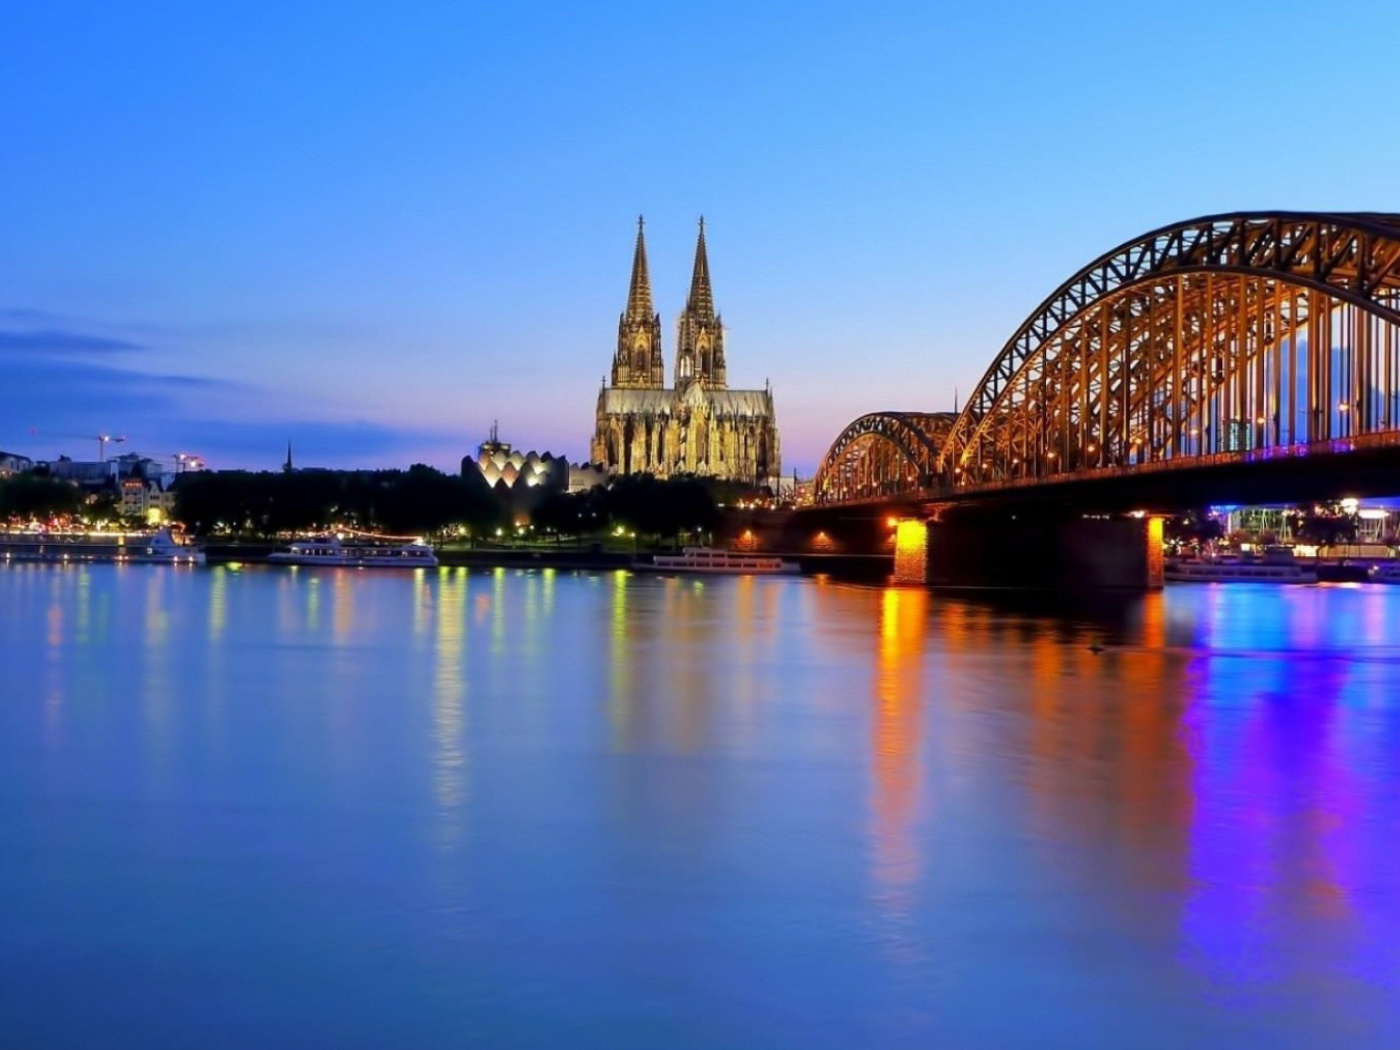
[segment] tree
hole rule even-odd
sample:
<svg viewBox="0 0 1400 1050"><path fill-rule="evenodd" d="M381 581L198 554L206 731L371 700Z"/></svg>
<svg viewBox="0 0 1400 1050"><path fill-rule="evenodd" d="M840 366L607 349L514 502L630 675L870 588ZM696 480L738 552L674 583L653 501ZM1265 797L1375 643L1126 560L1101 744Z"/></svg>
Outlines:
<svg viewBox="0 0 1400 1050"><path fill-rule="evenodd" d="M29 474L19 474L8 478L0 479L0 519L15 522L77 514L83 506L84 498L82 491L74 484L63 480Z"/></svg>
<svg viewBox="0 0 1400 1050"><path fill-rule="evenodd" d="M176 481L174 517L198 534L223 533L267 537L290 532L328 530L344 527L395 532L436 533L456 523L484 529L499 521L500 507L480 479L456 477L417 463L407 471L299 471L288 473L230 471L185 473Z"/></svg>
<svg viewBox="0 0 1400 1050"><path fill-rule="evenodd" d="M1219 519L1210 515L1208 511L1199 509L1177 517L1169 518L1164 525L1164 538L1173 544L1199 546L1219 540L1225 536L1224 525Z"/></svg>
<svg viewBox="0 0 1400 1050"><path fill-rule="evenodd" d="M1358 520L1356 515L1347 513L1337 504L1325 504L1302 508L1297 527L1297 536L1311 543L1321 546L1330 546L1353 542L1356 538L1358 530Z"/></svg>
<svg viewBox="0 0 1400 1050"><path fill-rule="evenodd" d="M118 523L122 518L120 501L116 492L105 490L87 498L87 504L83 511L83 517L90 522L99 522L110 525Z"/></svg>
<svg viewBox="0 0 1400 1050"><path fill-rule="evenodd" d="M604 490L598 488L585 492L573 493L553 492L544 497L531 513L531 522L539 532L564 536L582 536L608 527L608 519L604 508L602 495Z"/></svg>
<svg viewBox="0 0 1400 1050"><path fill-rule="evenodd" d="M538 531L566 536L580 536L622 527L641 536L673 539L682 533L713 532L719 525L720 513L707 482L688 476L660 480L647 473L616 478L609 486L575 494L554 493L542 500L532 513L531 520Z"/></svg>

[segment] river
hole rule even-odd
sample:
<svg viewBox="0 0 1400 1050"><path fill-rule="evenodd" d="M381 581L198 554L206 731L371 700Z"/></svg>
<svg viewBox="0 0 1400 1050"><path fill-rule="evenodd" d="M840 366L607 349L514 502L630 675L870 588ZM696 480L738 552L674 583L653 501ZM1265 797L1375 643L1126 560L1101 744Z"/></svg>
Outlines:
<svg viewBox="0 0 1400 1050"><path fill-rule="evenodd" d="M541 571L384 571L11 566L0 574L0 1046L49 1048L574 1046L627 1047L1400 1047L1400 586L1186 585L1104 607L1068 609L805 579L689 579Z"/></svg>

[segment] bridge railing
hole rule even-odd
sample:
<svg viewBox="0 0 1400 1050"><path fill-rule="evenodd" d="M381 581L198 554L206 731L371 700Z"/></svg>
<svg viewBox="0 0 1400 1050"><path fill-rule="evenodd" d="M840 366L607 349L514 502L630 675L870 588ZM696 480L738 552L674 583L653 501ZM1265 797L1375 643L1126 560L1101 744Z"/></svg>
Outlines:
<svg viewBox="0 0 1400 1050"><path fill-rule="evenodd" d="M1237 451L1232 451L1134 464L1087 468L1055 475L983 481L951 486L936 485L891 496L863 496L858 498L830 500L826 505L854 505L883 503L895 498L913 501L968 498L990 493L1040 487L1060 483L1080 483L1209 467L1344 453L1384 448L1400 447L1400 429L1355 436Z"/></svg>
<svg viewBox="0 0 1400 1050"><path fill-rule="evenodd" d="M1128 465L1087 468L1055 475L977 482L932 490L950 494L974 494L987 491L1041 486L1047 484L1114 478L1204 467L1343 453L1368 449L1400 446L1400 429L1357 436L1236 451L1229 451Z"/></svg>

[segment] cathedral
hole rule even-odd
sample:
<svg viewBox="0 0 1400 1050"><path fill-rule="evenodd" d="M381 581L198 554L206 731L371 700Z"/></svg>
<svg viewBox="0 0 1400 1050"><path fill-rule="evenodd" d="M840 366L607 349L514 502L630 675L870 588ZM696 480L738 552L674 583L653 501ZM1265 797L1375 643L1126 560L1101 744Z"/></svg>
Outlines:
<svg viewBox="0 0 1400 1050"><path fill-rule="evenodd" d="M650 473L660 478L680 474L705 475L775 488L780 471L779 441L771 390L731 390L728 385L722 321L714 306L703 223L701 219L688 300L678 322L674 388L665 387L661 316L654 310L649 279L643 222L639 219L628 300L620 321L611 377L599 392L591 459L615 474Z"/></svg>

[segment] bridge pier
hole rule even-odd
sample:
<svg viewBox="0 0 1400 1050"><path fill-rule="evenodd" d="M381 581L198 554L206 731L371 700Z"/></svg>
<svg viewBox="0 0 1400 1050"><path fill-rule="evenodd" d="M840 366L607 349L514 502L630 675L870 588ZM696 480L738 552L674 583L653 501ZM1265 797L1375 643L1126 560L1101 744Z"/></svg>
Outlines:
<svg viewBox="0 0 1400 1050"><path fill-rule="evenodd" d="M895 531L895 549L893 570L890 579L893 584L925 584L929 582L930 558L928 544L930 524L924 520L905 518L897 521Z"/></svg>
<svg viewBox="0 0 1400 1050"><path fill-rule="evenodd" d="M993 519L970 518L928 522L917 519L902 519L896 529L895 567L891 582L973 587L1074 590L1123 589L1148 590L1162 587L1162 519L1158 517L1085 517L1069 519L1041 520L1012 517Z"/></svg>

